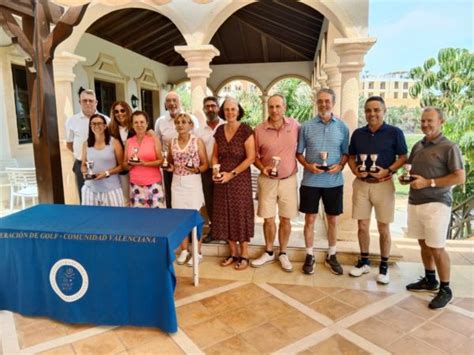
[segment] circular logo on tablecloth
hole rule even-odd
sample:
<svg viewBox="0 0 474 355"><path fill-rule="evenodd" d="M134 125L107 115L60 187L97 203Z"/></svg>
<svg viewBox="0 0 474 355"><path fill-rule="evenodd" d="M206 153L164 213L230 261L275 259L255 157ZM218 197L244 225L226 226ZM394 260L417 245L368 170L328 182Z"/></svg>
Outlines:
<svg viewBox="0 0 474 355"><path fill-rule="evenodd" d="M49 278L52 289L64 302L73 302L82 298L87 291L89 283L88 275L84 267L78 262L72 259L60 259L51 267Z"/></svg>

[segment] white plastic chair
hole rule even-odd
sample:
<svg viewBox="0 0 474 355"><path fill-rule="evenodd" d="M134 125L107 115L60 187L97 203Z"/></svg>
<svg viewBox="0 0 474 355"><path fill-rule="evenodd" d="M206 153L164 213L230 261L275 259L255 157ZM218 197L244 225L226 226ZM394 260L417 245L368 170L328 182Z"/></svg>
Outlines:
<svg viewBox="0 0 474 355"><path fill-rule="evenodd" d="M13 168L7 167L6 170L11 187L10 204L10 210L13 210L15 197L20 197L22 202L22 209L25 209L25 198L31 198L34 205L36 203L38 196L38 190L37 185L35 168Z"/></svg>

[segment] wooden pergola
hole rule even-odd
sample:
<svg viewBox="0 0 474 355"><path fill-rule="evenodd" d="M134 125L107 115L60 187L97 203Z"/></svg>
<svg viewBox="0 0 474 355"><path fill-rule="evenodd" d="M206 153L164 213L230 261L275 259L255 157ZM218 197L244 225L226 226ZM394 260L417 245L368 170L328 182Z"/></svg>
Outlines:
<svg viewBox="0 0 474 355"><path fill-rule="evenodd" d="M53 68L54 50L63 41L71 35L74 26L80 23L88 5L72 7L65 9L46 0L3 0L0 4L0 24L8 35L12 38L12 42L18 45L26 56L25 65L27 69L27 77L30 102L30 116L33 140L33 147L39 194L39 202L44 203L64 203L64 198L56 106Z"/></svg>

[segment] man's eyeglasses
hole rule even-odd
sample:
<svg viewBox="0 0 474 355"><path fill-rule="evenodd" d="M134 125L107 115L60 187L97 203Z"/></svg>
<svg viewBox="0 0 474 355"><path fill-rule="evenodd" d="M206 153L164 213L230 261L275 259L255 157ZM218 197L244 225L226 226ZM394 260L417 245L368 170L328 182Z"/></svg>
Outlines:
<svg viewBox="0 0 474 355"><path fill-rule="evenodd" d="M124 113L127 111L124 109L115 109L114 112L116 114L120 113Z"/></svg>
<svg viewBox="0 0 474 355"><path fill-rule="evenodd" d="M96 101L93 99L82 99L81 102L86 103L93 103Z"/></svg>
<svg viewBox="0 0 474 355"><path fill-rule="evenodd" d="M93 127L100 127L106 125L102 122L94 122L90 124L92 128Z"/></svg>

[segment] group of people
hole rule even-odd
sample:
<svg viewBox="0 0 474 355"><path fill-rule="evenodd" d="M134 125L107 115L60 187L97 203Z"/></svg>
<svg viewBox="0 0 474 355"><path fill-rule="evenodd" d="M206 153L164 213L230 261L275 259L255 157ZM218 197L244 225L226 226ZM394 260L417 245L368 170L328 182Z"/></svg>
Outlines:
<svg viewBox="0 0 474 355"><path fill-rule="evenodd" d="M366 100L364 108L367 125L355 130L351 137L347 125L333 114L336 98L333 89L321 89L316 96L317 116L301 125L296 120L285 115L286 107L285 97L277 93L268 98L268 118L254 129L240 122L245 113L236 99L227 97L219 108L217 97L207 96L202 103L207 120L201 127L195 116L182 112L179 97L175 92L169 92L165 99L166 114L157 119L153 131L147 113L140 111L132 112L127 103L119 101L112 105L110 119L96 112L97 101L93 91L85 90L80 96L82 112L70 118L66 124L68 145L75 157L74 170L84 204L117 206L185 208L199 210L204 204L212 227L207 239L223 240L229 242L230 256L221 261L221 266L232 266L238 271L279 261L283 270L290 272L294 270L287 254L287 246L291 233L291 220L301 212L305 214L304 234L306 255L302 270L306 274L314 274L314 225L321 199L324 207L328 228L328 249L325 264L335 275L343 275L343 269L336 257L337 216L343 213L343 168L348 165L353 175L352 217L358 221L359 261L349 272L350 276L359 277L370 272L369 251L370 236L369 229L371 213L374 209L379 234L381 259L376 280L382 285L390 282L388 266L391 245L390 226L394 219L395 201L394 174L407 163L411 166L411 179L404 179L401 183L410 184L408 215L408 235L419 240L426 275L418 281L406 286L409 291L439 291L428 307L441 309L453 299L449 284L449 257L444 247L450 216L452 186L463 183L465 178L462 158L458 147L442 135L443 113L435 107L425 107L421 119L421 128L425 137L413 147L409 156L404 134L400 129L384 122L386 107L383 97L373 96ZM253 163L259 170L257 215L264 220L265 251L256 259L249 261L248 244L254 233L254 209L250 167ZM193 265L186 237L176 263ZM299 161L304 171L298 196L297 166ZM278 256L273 248L277 232L279 243ZM437 269L440 281L436 280Z"/></svg>

